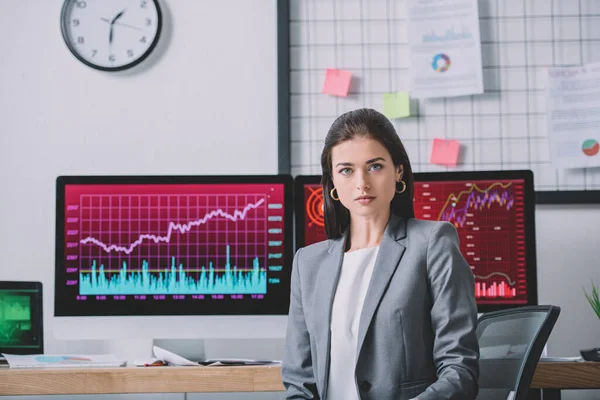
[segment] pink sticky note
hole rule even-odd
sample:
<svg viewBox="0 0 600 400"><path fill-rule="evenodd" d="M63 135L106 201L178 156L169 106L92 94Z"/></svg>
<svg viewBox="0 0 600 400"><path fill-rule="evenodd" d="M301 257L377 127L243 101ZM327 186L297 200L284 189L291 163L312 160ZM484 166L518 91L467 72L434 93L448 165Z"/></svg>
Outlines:
<svg viewBox="0 0 600 400"><path fill-rule="evenodd" d="M460 149L460 144L457 140L434 139L432 149L430 160L430 164L436 164L450 166L456 166L458 160Z"/></svg>
<svg viewBox="0 0 600 400"><path fill-rule="evenodd" d="M349 89L352 75L352 73L348 71L337 69L327 69L326 72L325 81L323 86L322 93L324 93L336 96L347 97Z"/></svg>

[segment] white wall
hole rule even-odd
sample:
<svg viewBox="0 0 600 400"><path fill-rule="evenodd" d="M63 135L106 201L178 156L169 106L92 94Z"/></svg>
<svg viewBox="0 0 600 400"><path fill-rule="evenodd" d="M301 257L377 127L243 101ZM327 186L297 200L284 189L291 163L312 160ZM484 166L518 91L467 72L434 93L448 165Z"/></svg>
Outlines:
<svg viewBox="0 0 600 400"><path fill-rule="evenodd" d="M257 11L254 2L234 0L160 0L165 19L162 37L153 55L133 71L115 74L95 71L78 62L65 47L60 31L59 17L63 0L0 0L0 172L2 186L0 194L0 280L41 280L44 285L46 352L102 352L107 343L56 341L52 336L54 248L55 177L65 174L277 174L277 154L276 20ZM282 344L240 341L207 343L207 356L247 354L249 347L264 357L278 357ZM268 395L248 395L236 396L201 395L187 397L202 399L265 399ZM249 15L261 18L259 34L253 35ZM109 396L113 398L150 398L145 396ZM153 397L183 399L183 395L169 396L157 395ZM226 14L227 22L218 19ZM273 1L264 6L272 9Z"/></svg>
<svg viewBox="0 0 600 400"><path fill-rule="evenodd" d="M570 206L537 206L536 218L537 238L539 303L561 306L561 313L548 343L548 351L550 356L579 356L579 350L600 346L600 321L585 298L583 291L591 292L591 280L600 285L600 256L597 252L600 248L600 205Z"/></svg>
<svg viewBox="0 0 600 400"><path fill-rule="evenodd" d="M561 306L561 313L548 342L548 355L553 356L579 356L579 350L600 346L600 321L583 295L583 287L590 293L592 280L598 285L600 281L600 257L598 253L600 246L600 205L570 206L537 206L536 221L538 280L538 291L539 303ZM563 392L563 399L599 399L600 390L586 391L572 390Z"/></svg>

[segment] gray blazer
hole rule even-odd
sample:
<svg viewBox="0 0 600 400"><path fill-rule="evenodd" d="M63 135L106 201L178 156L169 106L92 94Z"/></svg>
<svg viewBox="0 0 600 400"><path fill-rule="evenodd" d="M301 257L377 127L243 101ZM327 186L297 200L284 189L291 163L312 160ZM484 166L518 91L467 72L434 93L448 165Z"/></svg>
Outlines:
<svg viewBox="0 0 600 400"><path fill-rule="evenodd" d="M474 291L474 276L459 249L456 229L449 223L400 218L392 214L381 243L359 321L355 383L361 399L386 400L407 400L416 397L420 400L441 399L474 399L478 393L479 347L475 332L477 313ZM344 254L345 238L320 242L298 250L294 258L291 285L291 297L282 373L282 380L286 390L286 399L326 399L329 369L331 308Z"/></svg>

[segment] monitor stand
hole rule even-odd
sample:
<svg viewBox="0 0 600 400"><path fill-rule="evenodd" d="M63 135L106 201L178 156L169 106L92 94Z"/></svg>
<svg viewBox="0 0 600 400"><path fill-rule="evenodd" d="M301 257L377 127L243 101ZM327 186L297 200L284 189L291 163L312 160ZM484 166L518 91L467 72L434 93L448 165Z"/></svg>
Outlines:
<svg viewBox="0 0 600 400"><path fill-rule="evenodd" d="M117 339L115 340L109 340L107 348L105 352L115 354L117 357L127 361L129 365L135 365L135 363L142 363L147 362L154 357L153 350L153 346L157 346L193 361L203 360L206 358L205 343L204 339Z"/></svg>
<svg viewBox="0 0 600 400"><path fill-rule="evenodd" d="M153 345L157 346L192 361L201 361L206 359L206 351L205 340L201 339L155 339Z"/></svg>

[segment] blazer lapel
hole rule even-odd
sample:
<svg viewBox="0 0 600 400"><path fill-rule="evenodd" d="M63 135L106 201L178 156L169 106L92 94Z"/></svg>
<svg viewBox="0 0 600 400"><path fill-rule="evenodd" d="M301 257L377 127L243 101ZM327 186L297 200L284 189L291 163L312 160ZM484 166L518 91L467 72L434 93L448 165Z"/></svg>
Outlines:
<svg viewBox="0 0 600 400"><path fill-rule="evenodd" d="M330 353L330 334L331 314L334 297L342 265L344 250L347 234L341 238L336 240L332 240L327 256L322 260L318 275L315 292L319 297L318 301L312 306L316 308L315 327L317 331L316 337L325 339L317 341L317 353L326 356L317 358L323 362L318 367L321 382L320 387L326 391L326 385L328 380Z"/></svg>
<svg viewBox="0 0 600 400"><path fill-rule="evenodd" d="M382 298L406 248L398 241L406 237L406 227L405 220L392 214L391 216L379 249L371 279L368 287L359 322L357 342L357 360L361 349L374 314Z"/></svg>

